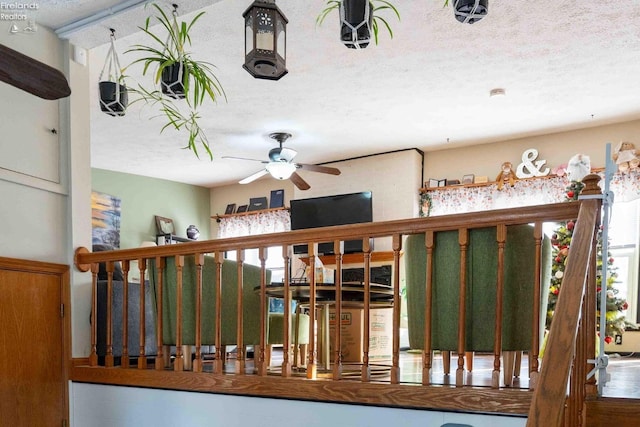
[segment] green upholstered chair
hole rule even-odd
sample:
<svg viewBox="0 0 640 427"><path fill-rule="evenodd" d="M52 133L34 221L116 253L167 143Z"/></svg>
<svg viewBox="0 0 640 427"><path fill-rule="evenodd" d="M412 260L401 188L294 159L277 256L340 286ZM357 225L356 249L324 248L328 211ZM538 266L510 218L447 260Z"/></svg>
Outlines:
<svg viewBox="0 0 640 427"><path fill-rule="evenodd" d="M261 306L259 293L255 291L255 287L260 285L260 267L244 263L243 271L243 345L260 345L260 324ZM222 285L222 321L221 346L237 345L237 286L238 270L236 261L224 260L221 273ZM215 259L210 256L205 256L202 272L203 280L202 284L201 345L215 345L216 312L215 301L216 296ZM185 256L183 269L182 322L182 345L195 345L196 275L197 271L194 256ZM163 345L176 345L176 266L174 257L167 257L163 279ZM283 344L284 318L283 313L269 313L267 325L267 345ZM301 314L294 322L299 328L295 331L291 328L291 343L297 338L296 344L300 345L309 343L309 315ZM158 272L153 259L150 263L149 280L157 294ZM267 270L267 284L270 280L271 272Z"/></svg>
<svg viewBox="0 0 640 427"><path fill-rule="evenodd" d="M531 351L535 266L534 262L536 250L533 227L528 225L508 226L505 246L502 336L502 351ZM495 227L469 229L466 275L466 324L465 351L493 352L495 332L495 317L498 252ZM458 241L458 230L434 233L432 313L432 350L457 351L460 262L460 247ZM426 272L426 252L424 234L408 235L404 248L409 342L412 349L422 349L424 345L425 294ZM542 241L540 331L543 332L551 270L551 248L549 239L545 237ZM510 384L510 380L506 378L505 383Z"/></svg>

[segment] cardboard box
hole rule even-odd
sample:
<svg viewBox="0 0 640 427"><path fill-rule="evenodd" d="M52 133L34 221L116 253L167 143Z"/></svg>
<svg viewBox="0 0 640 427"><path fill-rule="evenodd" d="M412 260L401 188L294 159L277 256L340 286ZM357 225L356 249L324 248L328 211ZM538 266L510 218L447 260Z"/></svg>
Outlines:
<svg viewBox="0 0 640 427"><path fill-rule="evenodd" d="M391 308L379 308L370 310L369 361L372 363L380 361L390 361L392 358L393 320ZM349 362L362 363L363 349L364 316L363 309L353 308L343 308L342 312L341 329L341 337L343 362ZM336 321L335 310L331 308L329 316L330 342L331 354L333 358L333 350L335 339L335 333Z"/></svg>

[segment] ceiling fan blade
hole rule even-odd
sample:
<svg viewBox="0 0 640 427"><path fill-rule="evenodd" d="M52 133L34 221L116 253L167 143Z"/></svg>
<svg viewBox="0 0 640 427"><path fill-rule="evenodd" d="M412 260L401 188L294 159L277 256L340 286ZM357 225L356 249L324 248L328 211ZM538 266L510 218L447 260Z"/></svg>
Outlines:
<svg viewBox="0 0 640 427"><path fill-rule="evenodd" d="M335 175L339 175L341 174L340 170L336 168L316 165L306 164L297 164L298 168L305 170L322 173L330 174Z"/></svg>
<svg viewBox="0 0 640 427"><path fill-rule="evenodd" d="M289 179L290 179L297 188L301 190L307 190L311 187L310 186L302 177L295 172L293 172Z"/></svg>
<svg viewBox="0 0 640 427"><path fill-rule="evenodd" d="M260 160L256 159L239 157L231 156L221 156L221 158L226 159L243 160L260 162L264 164L270 163L268 161Z"/></svg>
<svg viewBox="0 0 640 427"><path fill-rule="evenodd" d="M289 148L282 148L280 152L280 158L285 160L290 163L297 154L297 151L294 150Z"/></svg>
<svg viewBox="0 0 640 427"><path fill-rule="evenodd" d="M1 44L0 45L0 55L3 59L0 63L0 80L39 97L48 100L55 100L69 96L71 92L69 85L65 76L58 70L52 67Z"/></svg>
<svg viewBox="0 0 640 427"><path fill-rule="evenodd" d="M250 183L267 174L268 174L268 170L264 169L251 175L250 176L239 181L239 184L246 184Z"/></svg>

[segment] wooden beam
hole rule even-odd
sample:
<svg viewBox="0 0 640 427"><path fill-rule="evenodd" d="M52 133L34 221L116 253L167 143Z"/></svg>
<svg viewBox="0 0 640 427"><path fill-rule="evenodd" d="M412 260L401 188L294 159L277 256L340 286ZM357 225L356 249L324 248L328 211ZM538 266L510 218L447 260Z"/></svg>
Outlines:
<svg viewBox="0 0 640 427"><path fill-rule="evenodd" d="M0 55L3 59L0 63L0 80L8 84L44 99L49 100L55 100L69 96L72 93L68 83L62 72L39 61L29 57L4 45L0 44Z"/></svg>

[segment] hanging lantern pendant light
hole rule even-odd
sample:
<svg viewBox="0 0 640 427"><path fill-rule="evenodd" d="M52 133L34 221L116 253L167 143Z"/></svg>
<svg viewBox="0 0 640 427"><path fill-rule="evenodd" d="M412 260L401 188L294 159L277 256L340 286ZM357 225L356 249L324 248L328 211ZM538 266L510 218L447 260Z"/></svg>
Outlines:
<svg viewBox="0 0 640 427"><path fill-rule="evenodd" d="M245 61L243 66L254 78L277 80L287 74L286 63L286 29L287 19L276 5L274 0L255 0L243 14L245 21Z"/></svg>

